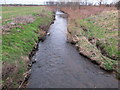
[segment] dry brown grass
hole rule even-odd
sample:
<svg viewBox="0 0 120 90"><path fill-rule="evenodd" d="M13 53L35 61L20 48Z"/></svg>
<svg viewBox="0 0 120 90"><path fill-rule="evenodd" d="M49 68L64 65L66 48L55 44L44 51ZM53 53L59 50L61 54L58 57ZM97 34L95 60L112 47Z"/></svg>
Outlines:
<svg viewBox="0 0 120 90"><path fill-rule="evenodd" d="M76 9L73 9L68 7L64 8L61 8L62 10L69 14L69 18L72 19L82 19L92 15L97 14L103 11L116 10L116 8L114 7L109 7L101 6L103 7L89 6L83 6L79 9L80 8Z"/></svg>

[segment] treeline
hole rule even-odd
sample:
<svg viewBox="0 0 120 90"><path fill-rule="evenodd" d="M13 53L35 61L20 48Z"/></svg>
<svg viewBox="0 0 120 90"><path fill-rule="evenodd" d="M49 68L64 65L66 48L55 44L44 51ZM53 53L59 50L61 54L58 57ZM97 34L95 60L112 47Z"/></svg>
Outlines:
<svg viewBox="0 0 120 90"><path fill-rule="evenodd" d="M78 6L80 9L80 6L105 6L110 7L114 6L119 8L120 6L120 1L117 2L117 1L112 2L108 4L106 1L107 0L98 0L98 2L94 3L95 2L90 2L87 0L74 0L74 2L71 0L66 0L54 1L48 0L50 1L47 1L40 5L43 5L56 6L63 6L74 7ZM41 4L2 4L2 6L38 6Z"/></svg>
<svg viewBox="0 0 120 90"><path fill-rule="evenodd" d="M37 4L2 4L2 6L40 6Z"/></svg>
<svg viewBox="0 0 120 90"><path fill-rule="evenodd" d="M95 2L90 2L87 0L74 0L74 2L73 2L69 0L65 0L57 1L58 2L52 1L51 0L44 3L47 5L51 5L64 6L74 6L72 7L76 6L80 6L78 7L83 6L106 6L110 7L114 6L118 6L120 1L117 2L117 1L112 2L108 4L109 3L105 2L107 0L98 0L98 2L94 3Z"/></svg>

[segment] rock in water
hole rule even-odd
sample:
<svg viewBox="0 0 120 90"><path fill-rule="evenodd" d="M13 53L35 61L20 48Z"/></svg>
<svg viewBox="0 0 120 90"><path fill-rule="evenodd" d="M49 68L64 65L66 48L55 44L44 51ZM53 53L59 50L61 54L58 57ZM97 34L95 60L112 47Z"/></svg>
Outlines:
<svg viewBox="0 0 120 90"><path fill-rule="evenodd" d="M41 38L40 41L42 42L47 38L45 36Z"/></svg>
<svg viewBox="0 0 120 90"><path fill-rule="evenodd" d="M32 62L32 64L36 63L36 59L35 58Z"/></svg>
<svg viewBox="0 0 120 90"><path fill-rule="evenodd" d="M31 62L29 65L28 63L28 67L31 68L32 66Z"/></svg>
<svg viewBox="0 0 120 90"><path fill-rule="evenodd" d="M50 33L47 33L48 36L50 36Z"/></svg>

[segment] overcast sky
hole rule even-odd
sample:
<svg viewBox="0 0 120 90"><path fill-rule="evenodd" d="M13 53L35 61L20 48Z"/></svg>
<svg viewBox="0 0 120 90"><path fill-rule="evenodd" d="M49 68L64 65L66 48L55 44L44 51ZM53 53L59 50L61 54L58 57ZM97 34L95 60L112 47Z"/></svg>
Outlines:
<svg viewBox="0 0 120 90"><path fill-rule="evenodd" d="M0 0L0 4L5 4L5 1L6 1L7 4L43 4L43 2L48 1L61 1L63 0ZM109 3L117 1L118 0L102 0L105 2L109 4ZM96 3L100 0L87 0L87 1L95 3ZM68 0L74 2L78 0ZM81 0L84 1L86 0ZM64 1L65 1L66 0L64 0Z"/></svg>

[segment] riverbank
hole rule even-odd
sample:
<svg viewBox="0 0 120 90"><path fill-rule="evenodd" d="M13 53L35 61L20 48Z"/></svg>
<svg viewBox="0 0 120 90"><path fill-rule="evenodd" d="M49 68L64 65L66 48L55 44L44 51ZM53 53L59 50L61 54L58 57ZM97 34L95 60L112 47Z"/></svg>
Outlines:
<svg viewBox="0 0 120 90"><path fill-rule="evenodd" d="M88 6L86 7L82 7L79 9L74 10L70 8L66 7L67 8L61 8L63 11L69 14L68 29L68 41L77 47L77 49L81 55L83 55L88 58L93 62L99 65L100 67L101 68L108 71L112 71L119 72L118 67L118 44L117 46L118 42L118 10L114 7L100 7Z"/></svg>
<svg viewBox="0 0 120 90"><path fill-rule="evenodd" d="M55 16L55 20L53 24L50 26L49 30L50 34L46 39L44 42L40 42L39 44L39 48L35 55L34 55L33 59L36 60L36 63L32 65L30 78L29 79L27 88L117 88L118 86L118 81L112 74L108 73L103 70L99 69L99 67L90 62L89 59L86 58L80 55L79 54L77 50L69 43L65 43L67 42L67 18L64 18L68 16L64 13L60 11L57 11Z"/></svg>
<svg viewBox="0 0 120 90"><path fill-rule="evenodd" d="M36 47L38 40L42 39L45 36L48 29L50 25L53 20L53 16L51 11L49 11L46 7L42 7L38 6L40 7L3 7L3 20L2 24L3 24L2 28L3 32L2 39L3 43L2 44L2 64L3 62L2 68L3 66L2 73L2 81L3 87L4 89L9 88L18 88L24 79L25 75L26 76L29 66L28 68L28 64L30 63L31 54L31 50L32 52L35 46ZM18 13L19 11L20 13L20 14Z"/></svg>

